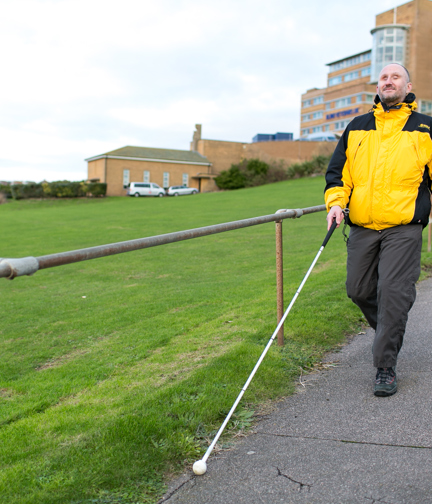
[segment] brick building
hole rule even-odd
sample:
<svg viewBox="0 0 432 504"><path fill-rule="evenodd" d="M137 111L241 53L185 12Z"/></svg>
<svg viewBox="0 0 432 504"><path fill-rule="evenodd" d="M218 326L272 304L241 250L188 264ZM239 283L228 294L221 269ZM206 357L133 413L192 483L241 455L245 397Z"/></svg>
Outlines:
<svg viewBox="0 0 432 504"><path fill-rule="evenodd" d="M217 174L224 170L228 170L232 164L236 164L245 159L250 159L257 158L270 164L281 164L287 167L294 163L310 160L312 157L320 155L330 155L334 150L336 143L333 141L307 141L309 142L287 140L277 141L263 141L250 143L225 141L205 139L201 138L201 125L197 125L190 148L204 156L212 162L212 172Z"/></svg>
<svg viewBox="0 0 432 504"><path fill-rule="evenodd" d="M335 147L335 142L321 141L302 142L289 140L273 141L264 141L248 143L203 139L201 135L202 127L197 123L189 151L128 146L85 159L88 164L88 180L96 179L107 184L107 196L125 196L128 182L154 182L165 188L174 185L186 185L197 188L201 192L208 192L219 190L213 180L220 172L245 159L258 158L270 164L281 164L286 167L294 163L310 160L314 156L331 154Z"/></svg>
<svg viewBox="0 0 432 504"><path fill-rule="evenodd" d="M213 190L215 186L211 169L211 164L207 158L197 152L191 151L128 146L86 159L88 166L88 180L97 179L101 182L107 182L107 196L118 196L125 195L128 182L154 182L165 188L174 185L188 185L204 192Z"/></svg>
<svg viewBox="0 0 432 504"><path fill-rule="evenodd" d="M432 115L432 52L430 46L432 39L432 0L414 0L376 16L375 27L371 30L372 38L372 48L345 58L328 63L329 70L327 88L312 88L302 95L300 130L300 136L305 139L312 135L326 132L341 133L353 117L370 111L376 92L376 83L381 70L387 63L398 62L409 69L413 86L420 112Z"/></svg>

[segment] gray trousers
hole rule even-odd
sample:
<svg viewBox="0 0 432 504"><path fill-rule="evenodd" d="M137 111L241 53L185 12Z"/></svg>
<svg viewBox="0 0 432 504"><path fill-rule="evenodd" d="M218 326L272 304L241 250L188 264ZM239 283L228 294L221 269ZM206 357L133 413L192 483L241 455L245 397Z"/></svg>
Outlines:
<svg viewBox="0 0 432 504"><path fill-rule="evenodd" d="M347 277L346 285L348 297L360 308L370 325L376 331L373 349L373 362L375 367L394 367L402 344L409 312L416 298L415 284L419 277L422 240L422 225L404 225L377 231L355 226L351 228L348 242Z"/></svg>

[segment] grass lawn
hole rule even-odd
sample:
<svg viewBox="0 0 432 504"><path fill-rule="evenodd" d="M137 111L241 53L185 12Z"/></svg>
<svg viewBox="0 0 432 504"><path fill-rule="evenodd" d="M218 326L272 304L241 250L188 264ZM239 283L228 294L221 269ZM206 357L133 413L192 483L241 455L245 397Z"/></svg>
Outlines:
<svg viewBox="0 0 432 504"><path fill-rule="evenodd" d="M0 329L0 503L17 504L152 503L163 493L168 478L201 456L228 412L276 326L275 229L274 223L41 271L30 277L21 277L11 281L0 279L1 324ZM109 198L97 200L13 201L0 206L2 229L0 257L37 256L187 229L274 213L278 208L300 208L322 204L324 180L322 176L236 191L175 198ZM345 335L358 329L363 321L357 308L345 297L345 245L339 230L335 232L285 324L286 347L273 345L245 395L219 446L228 446L233 434L248 427L262 404L292 394L295 378L319 360L322 353L341 343ZM322 243L326 230L324 212L284 221L285 300L287 306ZM424 262L431 263L431 254L424 252Z"/></svg>

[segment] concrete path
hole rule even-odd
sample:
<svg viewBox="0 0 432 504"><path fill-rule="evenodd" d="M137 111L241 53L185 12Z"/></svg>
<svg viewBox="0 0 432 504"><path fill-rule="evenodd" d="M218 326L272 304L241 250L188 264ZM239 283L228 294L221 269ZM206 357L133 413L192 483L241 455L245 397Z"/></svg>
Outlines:
<svg viewBox="0 0 432 504"><path fill-rule="evenodd" d="M377 398L372 394L372 385L375 373L372 363L371 347L373 336L372 330L357 336L339 352L327 356L326 362L337 364L323 371L303 377L305 384L298 393L278 405L275 411L255 427L255 432L239 442L233 450L209 458L207 474L195 477L191 471L174 482L161 502L170 504L273 503L420 504L432 502L432 278L417 285L417 300L410 314L404 345L397 362L398 392L393 397Z"/></svg>

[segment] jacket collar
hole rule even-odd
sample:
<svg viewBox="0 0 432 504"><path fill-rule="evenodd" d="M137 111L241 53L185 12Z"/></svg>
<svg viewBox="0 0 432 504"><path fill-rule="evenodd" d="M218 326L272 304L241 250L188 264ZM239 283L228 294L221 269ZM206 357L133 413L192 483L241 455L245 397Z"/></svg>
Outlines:
<svg viewBox="0 0 432 504"><path fill-rule="evenodd" d="M390 107L386 104L381 101L379 95L376 95L374 101L375 105L372 107L376 110L380 104L382 108L385 112L392 110L398 110L405 106L407 106L410 110L414 110L418 107L415 101L416 97L415 97L414 93L409 93L402 102L391 106Z"/></svg>

